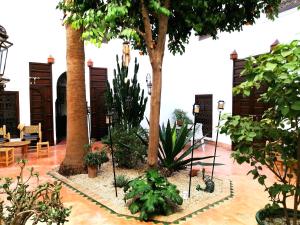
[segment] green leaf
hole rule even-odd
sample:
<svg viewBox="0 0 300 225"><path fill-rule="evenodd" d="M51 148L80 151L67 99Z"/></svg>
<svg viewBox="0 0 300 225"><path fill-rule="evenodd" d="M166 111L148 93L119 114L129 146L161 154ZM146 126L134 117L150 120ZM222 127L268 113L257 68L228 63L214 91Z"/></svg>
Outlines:
<svg viewBox="0 0 300 225"><path fill-rule="evenodd" d="M135 202L133 202L129 205L129 209L132 214L133 214L137 213L140 209L139 205Z"/></svg>
<svg viewBox="0 0 300 225"><path fill-rule="evenodd" d="M294 102L291 106L291 107L293 110L300 111L300 101L298 101Z"/></svg>
<svg viewBox="0 0 300 225"><path fill-rule="evenodd" d="M273 63L267 62L266 65L266 70L269 71L274 71L274 70L277 66L278 65Z"/></svg>

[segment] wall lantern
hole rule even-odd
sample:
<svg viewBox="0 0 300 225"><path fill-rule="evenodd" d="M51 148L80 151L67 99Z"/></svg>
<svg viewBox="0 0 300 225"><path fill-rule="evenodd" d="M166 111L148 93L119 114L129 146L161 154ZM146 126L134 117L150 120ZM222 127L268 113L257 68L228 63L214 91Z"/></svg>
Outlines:
<svg viewBox="0 0 300 225"><path fill-rule="evenodd" d="M12 46L13 45L11 42L7 41L8 37L8 36L4 27L0 25L0 89L2 89L5 87L5 83L6 83L10 80L8 79L3 77L4 75L6 64L7 57L8 53L8 48Z"/></svg>
<svg viewBox="0 0 300 225"><path fill-rule="evenodd" d="M151 76L148 72L146 76L146 80L148 91L148 95L151 95L152 91L152 85Z"/></svg>
<svg viewBox="0 0 300 225"><path fill-rule="evenodd" d="M122 56L123 58L122 62L123 60L123 65L128 67L130 60L130 46L128 41L124 41L123 43L123 47L122 54L123 52Z"/></svg>
<svg viewBox="0 0 300 225"><path fill-rule="evenodd" d="M218 102L218 110L224 110L224 106L225 102L226 101L220 100Z"/></svg>

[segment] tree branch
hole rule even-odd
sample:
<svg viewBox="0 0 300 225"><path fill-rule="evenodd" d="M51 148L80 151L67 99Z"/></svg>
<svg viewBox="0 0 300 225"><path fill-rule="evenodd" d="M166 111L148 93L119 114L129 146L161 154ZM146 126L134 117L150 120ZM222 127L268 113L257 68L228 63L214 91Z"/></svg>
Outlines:
<svg viewBox="0 0 300 225"><path fill-rule="evenodd" d="M158 55L160 53L161 55L159 56L162 60L164 52L165 48L165 44L166 36L168 28L168 21L169 17L165 15L161 14L159 16L159 28L158 35L157 48L161 50L162 51L157 51ZM171 8L170 7L170 0L165 0L164 4L162 5L167 9ZM162 65L162 62L161 63Z"/></svg>
<svg viewBox="0 0 300 225"><path fill-rule="evenodd" d="M144 38L146 45L147 49L150 59L151 62L153 58L153 56L154 50L152 40L153 40L151 24L149 16L149 13L144 0L141 0L141 9L144 26L145 32Z"/></svg>

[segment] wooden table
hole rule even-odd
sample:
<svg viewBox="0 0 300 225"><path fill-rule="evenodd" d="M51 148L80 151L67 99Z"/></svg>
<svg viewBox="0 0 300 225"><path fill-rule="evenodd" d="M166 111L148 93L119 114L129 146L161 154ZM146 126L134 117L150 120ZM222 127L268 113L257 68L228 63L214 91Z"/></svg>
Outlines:
<svg viewBox="0 0 300 225"><path fill-rule="evenodd" d="M28 148L29 143L30 145L30 141L17 141L13 142L10 142L2 143L1 142L0 147L9 147L16 148L21 147L22 149L22 155L23 157L27 154Z"/></svg>

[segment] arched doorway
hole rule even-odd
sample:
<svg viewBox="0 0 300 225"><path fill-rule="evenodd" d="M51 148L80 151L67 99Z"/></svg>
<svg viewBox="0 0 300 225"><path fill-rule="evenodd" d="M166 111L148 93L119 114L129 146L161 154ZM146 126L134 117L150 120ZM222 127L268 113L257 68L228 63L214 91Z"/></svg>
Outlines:
<svg viewBox="0 0 300 225"><path fill-rule="evenodd" d="M60 75L60 76L57 81L57 98L55 102L56 112L56 137L57 143L58 143L66 138L66 128L67 114L67 110L66 91L67 76L66 72L65 72Z"/></svg>

